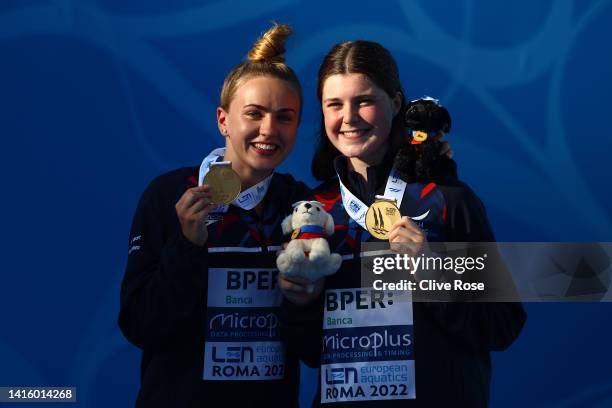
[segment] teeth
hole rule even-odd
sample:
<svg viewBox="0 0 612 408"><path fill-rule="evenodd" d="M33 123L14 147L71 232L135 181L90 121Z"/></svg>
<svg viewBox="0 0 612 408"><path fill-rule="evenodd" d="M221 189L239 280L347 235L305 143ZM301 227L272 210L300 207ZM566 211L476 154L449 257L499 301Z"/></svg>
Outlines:
<svg viewBox="0 0 612 408"><path fill-rule="evenodd" d="M339 133L342 133L344 136L349 137L357 137L365 133L365 130L355 130L353 131L344 131Z"/></svg>
<svg viewBox="0 0 612 408"><path fill-rule="evenodd" d="M254 146L259 149L266 150L272 150L276 149L276 146L271 144L258 143L254 143Z"/></svg>

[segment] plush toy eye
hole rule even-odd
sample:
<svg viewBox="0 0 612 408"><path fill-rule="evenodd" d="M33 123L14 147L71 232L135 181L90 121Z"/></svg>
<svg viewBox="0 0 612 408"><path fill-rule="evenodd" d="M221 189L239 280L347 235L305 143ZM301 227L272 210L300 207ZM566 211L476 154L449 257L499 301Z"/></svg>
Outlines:
<svg viewBox="0 0 612 408"><path fill-rule="evenodd" d="M294 210L294 212L297 212L298 210L297 206Z"/></svg>
<svg viewBox="0 0 612 408"><path fill-rule="evenodd" d="M315 210L320 211L320 208L318 207L315 208L317 209Z"/></svg>

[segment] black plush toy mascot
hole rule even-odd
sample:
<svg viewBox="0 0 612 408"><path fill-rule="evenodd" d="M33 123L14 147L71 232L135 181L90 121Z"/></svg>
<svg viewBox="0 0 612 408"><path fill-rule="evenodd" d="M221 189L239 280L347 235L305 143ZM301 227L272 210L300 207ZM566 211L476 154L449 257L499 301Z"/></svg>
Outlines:
<svg viewBox="0 0 612 408"><path fill-rule="evenodd" d="M440 155L442 143L439 139L451 129L451 118L446 108L440 105L438 101L429 97L425 97L410 102L406 108L405 123L410 133L398 151L395 158L395 167L403 180L410 182L427 182L432 181L443 183L456 178L456 164L445 155Z"/></svg>

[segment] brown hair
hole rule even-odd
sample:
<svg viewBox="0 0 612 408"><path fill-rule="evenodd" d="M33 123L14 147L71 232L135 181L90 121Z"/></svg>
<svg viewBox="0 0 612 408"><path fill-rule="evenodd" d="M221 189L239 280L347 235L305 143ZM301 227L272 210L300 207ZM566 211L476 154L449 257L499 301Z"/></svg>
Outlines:
<svg viewBox="0 0 612 408"><path fill-rule="evenodd" d="M275 24L265 32L255 43L252 48L248 53L247 60L234 67L226 77L221 90L220 99L220 105L224 110L228 111L232 100L238 87L248 79L261 76L268 76L280 79L286 81L292 85L298 93L300 102L300 114L302 103L302 93L301 86L297 77L293 70L284 62L285 44L288 37L292 34L292 30L288 24Z"/></svg>
<svg viewBox="0 0 612 408"><path fill-rule="evenodd" d="M369 41L357 40L337 44L326 55L319 69L317 92L319 101L321 101L323 87L326 79L333 75L358 73L365 75L393 99L399 91L402 98L401 108L393 119L390 134L390 153L394 154L401 144L401 139L405 132L404 118L406 107L406 103L399 76L399 72L396 62L388 50L378 43ZM333 159L341 153L332 145L327 136L325 129L323 114L321 112L321 121L318 145L310 167L314 177L319 180L325 180L334 176Z"/></svg>

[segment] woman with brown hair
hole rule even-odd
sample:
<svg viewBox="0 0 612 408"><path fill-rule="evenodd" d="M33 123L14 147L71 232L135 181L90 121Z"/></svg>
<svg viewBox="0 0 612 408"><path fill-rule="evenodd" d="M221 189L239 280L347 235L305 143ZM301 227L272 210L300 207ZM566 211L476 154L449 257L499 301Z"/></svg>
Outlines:
<svg viewBox="0 0 612 408"><path fill-rule="evenodd" d="M315 191L315 196L333 216L337 231L330 240L331 249L344 257L338 273L314 285L313 294L296 293L281 279L281 286L290 301L283 310L289 344L309 366L319 367L319 387L313 405L369 407L445 407L479 407L488 405L491 370L489 351L506 349L519 335L526 316L519 303L454 303L399 301L405 295L397 291L377 292L363 286L361 268L363 242L410 243L412 254L420 254L427 242L493 242L494 238L482 203L467 185L457 180L454 163L445 157L438 159L438 136L434 135L425 142L413 144L404 122L407 104L400 80L398 67L388 50L378 43L367 41L351 41L335 45L324 59L319 70L318 95L322 108L320 140L312 165L313 176L324 181ZM402 216L391 225L375 218L378 229L366 222L369 207L377 205L381 195L388 201L394 202ZM404 149L404 158L401 178L394 166L399 149ZM386 233L383 238L373 235Z"/></svg>

